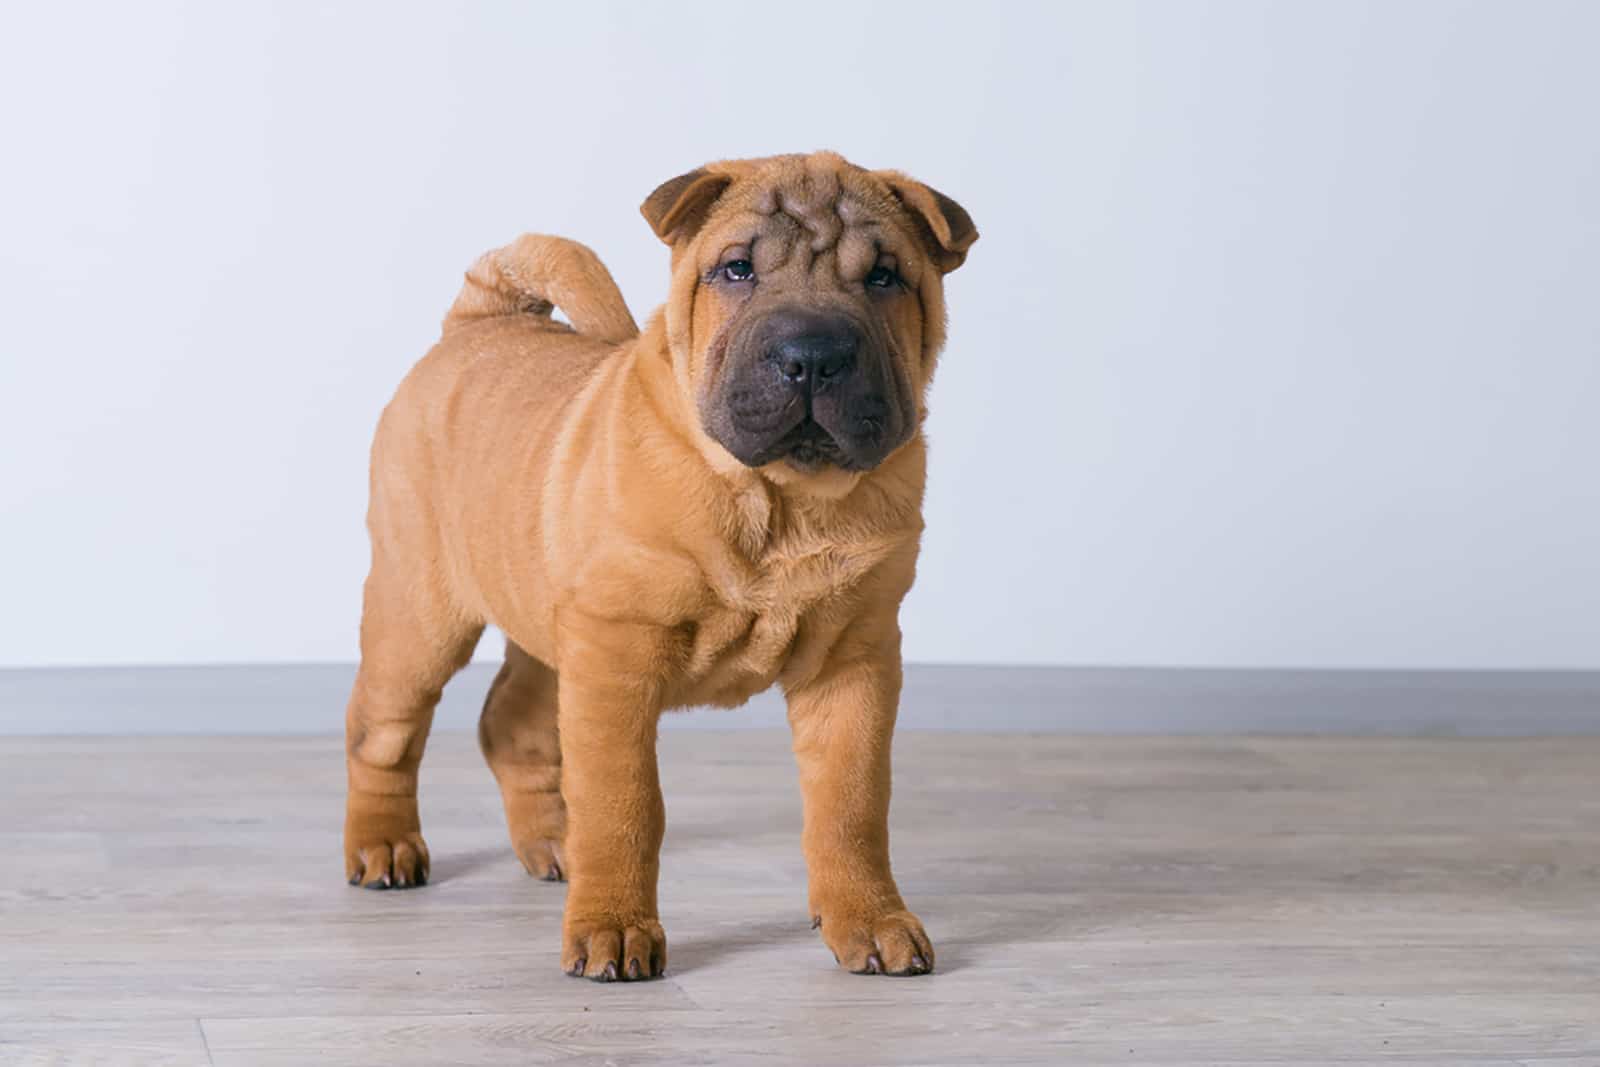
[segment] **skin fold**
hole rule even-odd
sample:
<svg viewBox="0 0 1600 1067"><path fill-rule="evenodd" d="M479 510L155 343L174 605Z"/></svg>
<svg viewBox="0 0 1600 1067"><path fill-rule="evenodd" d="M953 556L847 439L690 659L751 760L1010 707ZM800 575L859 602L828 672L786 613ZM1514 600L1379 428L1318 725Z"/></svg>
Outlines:
<svg viewBox="0 0 1600 1067"><path fill-rule="evenodd" d="M417 811L417 773L436 701L490 622L508 635L507 656L483 707L480 744L502 792L513 848L534 877L569 881L560 960L566 972L606 981L662 974L668 951L655 896L665 818L654 751L662 712L702 704L733 706L776 684L786 693L802 790L810 916L842 967L859 973L924 974L934 967L933 945L900 896L889 866L890 745L901 684L899 605L914 579L925 477L924 399L944 337L943 281L978 235L964 209L898 172L863 170L830 153L714 163L661 185L641 209L673 254L669 299L639 331L606 269L588 248L560 238L527 235L473 266L436 345L410 372L383 414L373 445L368 522L373 552L361 624L361 662L347 711L348 798L344 837L346 878L375 889L424 885L430 862Z"/></svg>

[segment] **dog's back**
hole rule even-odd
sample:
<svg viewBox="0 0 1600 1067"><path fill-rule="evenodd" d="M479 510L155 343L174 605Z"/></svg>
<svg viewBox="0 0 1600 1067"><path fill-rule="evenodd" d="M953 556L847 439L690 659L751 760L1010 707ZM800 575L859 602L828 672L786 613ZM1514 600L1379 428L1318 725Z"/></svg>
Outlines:
<svg viewBox="0 0 1600 1067"><path fill-rule="evenodd" d="M434 598L440 611L485 613L480 588L498 589L499 581L480 583L474 569L498 566L498 555L485 542L516 541L519 533L505 514L522 510L502 482L507 467L518 468L523 495L536 493L567 410L603 363L639 332L608 270L588 247L560 237L528 235L481 257L466 274L465 284L444 318L441 340L410 370L383 413L373 441L368 522L376 565L384 554L401 560L436 559L449 580ZM538 545L518 544L524 556L537 554ZM558 306L572 325L551 317ZM478 547L477 559L462 548Z"/></svg>

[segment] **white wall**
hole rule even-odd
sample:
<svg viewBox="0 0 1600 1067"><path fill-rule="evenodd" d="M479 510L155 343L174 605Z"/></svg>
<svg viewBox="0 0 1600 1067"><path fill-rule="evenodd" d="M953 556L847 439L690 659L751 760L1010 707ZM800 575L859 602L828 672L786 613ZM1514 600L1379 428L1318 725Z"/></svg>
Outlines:
<svg viewBox="0 0 1600 1067"><path fill-rule="evenodd" d="M12 7L1 17L0 333L0 664L350 660L363 568L364 455L376 414L406 367L429 346L465 265L525 229L570 233L603 253L641 318L664 292L666 257L635 211L653 184L708 158L834 146L864 164L907 168L967 204L985 235L948 289L954 328L934 397L934 470L921 582L905 612L909 657L920 660L1102 664L1600 667L1600 63L1600 5L1589 3L1338 3L629 5L164 4Z"/></svg>

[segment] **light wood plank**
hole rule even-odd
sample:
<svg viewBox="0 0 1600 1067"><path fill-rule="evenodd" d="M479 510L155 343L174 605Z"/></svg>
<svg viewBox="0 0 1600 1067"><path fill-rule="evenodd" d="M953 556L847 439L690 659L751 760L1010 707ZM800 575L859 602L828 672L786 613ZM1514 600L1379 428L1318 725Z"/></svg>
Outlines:
<svg viewBox="0 0 1600 1067"><path fill-rule="evenodd" d="M174 1019L157 1021L107 1022L89 1021L26 1023L0 1021L0 1062L9 1067L98 1067L197 1067L211 1063L198 1020Z"/></svg>

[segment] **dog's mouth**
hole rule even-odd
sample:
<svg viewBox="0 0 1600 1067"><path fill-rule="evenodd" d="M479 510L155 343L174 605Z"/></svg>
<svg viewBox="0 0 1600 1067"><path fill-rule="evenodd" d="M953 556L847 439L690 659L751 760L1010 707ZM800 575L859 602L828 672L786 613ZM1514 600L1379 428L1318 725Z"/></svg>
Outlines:
<svg viewBox="0 0 1600 1067"><path fill-rule="evenodd" d="M831 465L847 469L854 468L848 456L833 436L809 414L787 431L744 460L749 466L759 466L782 460L802 473L812 473Z"/></svg>
<svg viewBox="0 0 1600 1067"><path fill-rule="evenodd" d="M780 442L786 449L782 456L790 465L803 472L810 473L829 465L849 467L847 457L833 436L824 429L813 419L808 417Z"/></svg>

